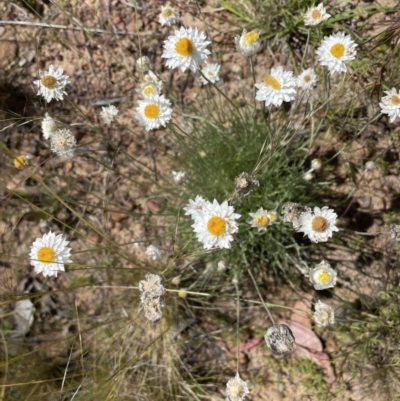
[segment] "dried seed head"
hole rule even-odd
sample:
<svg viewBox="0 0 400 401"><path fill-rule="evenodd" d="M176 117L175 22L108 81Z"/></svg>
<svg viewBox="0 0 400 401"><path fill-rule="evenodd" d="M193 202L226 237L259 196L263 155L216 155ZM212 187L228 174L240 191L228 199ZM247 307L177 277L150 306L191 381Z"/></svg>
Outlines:
<svg viewBox="0 0 400 401"><path fill-rule="evenodd" d="M392 241L400 242L400 225L392 224L391 223L389 234Z"/></svg>
<svg viewBox="0 0 400 401"><path fill-rule="evenodd" d="M235 183L236 187L235 196L236 198L241 199L249 194L255 186L259 186L259 181L257 180L255 175L244 172L235 178Z"/></svg>
<svg viewBox="0 0 400 401"><path fill-rule="evenodd" d="M161 309L162 305L159 297L154 298L146 296L142 297L141 298L142 305L145 315L145 317L152 322L155 323L161 319L162 315Z"/></svg>
<svg viewBox="0 0 400 401"><path fill-rule="evenodd" d="M333 309L328 305L324 303L319 300L315 305L314 320L319 327L325 327L329 325L330 324L334 324L335 320L335 317Z"/></svg>
<svg viewBox="0 0 400 401"><path fill-rule="evenodd" d="M300 215L304 212L308 210L309 210L309 208L301 205L301 204L290 202L286 202L282 207L281 213L283 216L283 221L286 222L291 222L295 230L299 229L301 225L300 220Z"/></svg>
<svg viewBox="0 0 400 401"><path fill-rule="evenodd" d="M288 326L283 324L276 324L276 325L269 327L266 332L264 337L268 348L272 351L280 354L293 351L295 339L292 332Z"/></svg>
<svg viewBox="0 0 400 401"><path fill-rule="evenodd" d="M249 392L247 384L247 382L243 381L240 377L238 373L237 373L235 377L230 379L227 383L226 392L227 396L226 400L229 401L240 401L244 400L244 399Z"/></svg>
<svg viewBox="0 0 400 401"><path fill-rule="evenodd" d="M159 275L148 273L146 276L145 280L141 280L138 287L142 294L141 296L144 297L149 297L153 298L162 296L165 292L165 289L161 282L161 278Z"/></svg>

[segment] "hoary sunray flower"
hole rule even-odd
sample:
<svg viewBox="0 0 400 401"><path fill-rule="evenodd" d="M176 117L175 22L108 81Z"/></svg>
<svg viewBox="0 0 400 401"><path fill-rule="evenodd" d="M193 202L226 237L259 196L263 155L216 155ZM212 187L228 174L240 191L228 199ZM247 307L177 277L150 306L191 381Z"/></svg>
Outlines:
<svg viewBox="0 0 400 401"><path fill-rule="evenodd" d="M182 171L176 172L178 171L172 171L172 174L174 182L178 184L185 178L186 174L185 172L180 172Z"/></svg>
<svg viewBox="0 0 400 401"><path fill-rule="evenodd" d="M154 297L159 297L165 294L165 289L161 282L161 278L160 276L156 274L149 273L145 275L145 280L140 281L138 286L141 293L141 296Z"/></svg>
<svg viewBox="0 0 400 401"><path fill-rule="evenodd" d="M264 210L261 206L255 213L249 213L249 214L252 218L253 219L249 222L251 223L251 227L258 228L258 232L262 231L266 231L268 224L269 226L270 220L268 216L268 210Z"/></svg>
<svg viewBox="0 0 400 401"><path fill-rule="evenodd" d="M335 317L333 309L328 305L318 300L318 301L315 305L315 311L313 316L314 320L319 327L325 327L329 325L330 324L334 324L335 320Z"/></svg>
<svg viewBox="0 0 400 401"><path fill-rule="evenodd" d="M259 186L259 182L254 174L249 173L245 172L242 172L241 174L235 177L235 197L241 200L242 198L246 196L253 190L255 186Z"/></svg>
<svg viewBox="0 0 400 401"><path fill-rule="evenodd" d="M157 247L153 245L149 245L146 249L146 254L149 259L155 260L159 258L162 254L162 253Z"/></svg>
<svg viewBox="0 0 400 401"><path fill-rule="evenodd" d="M237 50L245 57L249 57L253 55L259 51L261 47L261 44L259 40L259 32L255 30L248 32L245 28L242 32L241 36L235 37L235 42Z"/></svg>
<svg viewBox="0 0 400 401"><path fill-rule="evenodd" d="M143 73L148 71L149 70L151 65L150 60L147 56L141 56L143 57L139 57L136 61L136 66L138 70L138 71L143 72Z"/></svg>
<svg viewBox="0 0 400 401"><path fill-rule="evenodd" d="M233 206L229 206L227 200L220 204L215 199L212 203L208 202L204 206L201 213L199 215L192 226L199 241L203 243L205 249L209 249L214 247L225 248L231 248L232 234L238 231L238 226L235 220L241 216L235 213Z"/></svg>
<svg viewBox="0 0 400 401"><path fill-rule="evenodd" d="M42 120L41 125L43 136L47 141L57 130L57 126L55 120L47 113L45 113L45 118Z"/></svg>
<svg viewBox="0 0 400 401"><path fill-rule="evenodd" d="M336 224L337 215L333 210L326 206L322 208L314 207L314 212L309 209L301 213L299 221L300 223L300 228L297 230L304 233L304 235L307 235L312 242L325 242L332 237L334 231L339 231L335 224Z"/></svg>
<svg viewBox="0 0 400 401"><path fill-rule="evenodd" d="M172 113L171 102L162 95L157 95L138 101L138 106L136 109L135 117L138 121L140 125L144 127L146 131L160 128L161 126L165 127L167 123L171 120Z"/></svg>
<svg viewBox="0 0 400 401"><path fill-rule="evenodd" d="M179 15L175 12L174 8L171 7L169 3L165 4L167 5L161 7L161 12L159 15L159 23L163 26L170 26L178 21L179 17Z"/></svg>
<svg viewBox="0 0 400 401"><path fill-rule="evenodd" d="M272 68L271 73L264 76L263 78L263 82L254 85L257 89L256 100L265 101L266 106L274 105L279 107L284 101L289 102L295 99L296 89L295 91L296 80L293 76L293 71L284 71L282 66L278 66L277 68Z"/></svg>
<svg viewBox="0 0 400 401"><path fill-rule="evenodd" d="M207 201L202 197L198 195L197 195L195 199L194 200L190 199L188 204L182 209L185 210L185 215L191 215L194 220L195 220L200 217L202 212L205 205L210 203L211 202Z"/></svg>
<svg viewBox="0 0 400 401"><path fill-rule="evenodd" d="M307 91L311 90L314 85L315 87L315 85L317 81L317 77L315 73L313 68L311 68L304 70L297 78L297 87L301 88L302 90Z"/></svg>
<svg viewBox="0 0 400 401"><path fill-rule="evenodd" d="M69 242L65 240L61 234L57 235L51 231L40 238L36 239L31 246L30 257L30 262L36 273L41 273L45 276L57 276L58 271L64 271L64 264L73 262L70 259L70 253L71 249L67 246Z"/></svg>
<svg viewBox="0 0 400 401"><path fill-rule="evenodd" d="M231 378L227 383L226 388L226 400L229 401L243 401L245 398L249 393L247 382L241 379L239 375L239 373L236 373L235 377Z"/></svg>
<svg viewBox="0 0 400 401"><path fill-rule="evenodd" d="M319 24L324 21L328 19L331 15L327 13L325 8L321 2L318 6L311 7L309 8L304 16L304 21L305 25L314 26Z"/></svg>
<svg viewBox="0 0 400 401"><path fill-rule="evenodd" d="M182 71L189 69L194 72L198 70L200 66L205 60L210 53L210 51L206 48L211 42L207 41L204 32L199 32L197 28L187 28L181 27L179 31L175 31L173 35L169 36L164 43L164 51L161 57L166 59L166 66L172 69L175 68L180 67Z"/></svg>
<svg viewBox="0 0 400 401"><path fill-rule="evenodd" d="M50 138L51 150L55 153L62 156L66 156L72 158L77 145L76 138L72 134L72 132L68 129L60 129L55 132Z"/></svg>
<svg viewBox="0 0 400 401"><path fill-rule="evenodd" d="M68 76L63 74L64 71L62 67L55 69L53 65L50 65L48 71L40 71L40 79L33 82L34 84L38 86L38 91L37 95L42 95L48 104L52 99L59 100L63 100L63 96L67 94L64 90L65 86L70 82Z"/></svg>
<svg viewBox="0 0 400 401"><path fill-rule="evenodd" d="M219 75L220 67L222 67L218 64L214 63L210 64L206 64L206 66L202 68L201 72L204 76L204 77L201 74L200 79L203 85L205 85L209 83L209 82L214 83L220 80ZM208 79L203 78L205 77Z"/></svg>
<svg viewBox="0 0 400 401"><path fill-rule="evenodd" d="M322 290L334 287L336 283L337 272L331 268L331 267L326 261L322 261L316 265L312 270L311 268L308 275L311 282L316 290Z"/></svg>
<svg viewBox="0 0 400 401"><path fill-rule="evenodd" d="M328 67L330 74L346 72L347 70L346 63L354 59L356 55L356 50L357 44L351 39L350 35L346 35L343 33L339 32L324 38L320 46L316 51L321 65Z"/></svg>
<svg viewBox="0 0 400 401"><path fill-rule="evenodd" d="M105 124L111 124L117 116L119 112L119 111L114 105L110 105L106 107L102 107L102 111L100 112L100 116Z"/></svg>
<svg viewBox="0 0 400 401"><path fill-rule="evenodd" d="M135 90L138 92L141 98L144 99L150 98L154 96L160 95L160 91L158 86L154 83L151 82L147 83L144 82L140 87L140 88Z"/></svg>
<svg viewBox="0 0 400 401"><path fill-rule="evenodd" d="M382 98L379 104L382 113L387 114L390 118L390 122L393 122L396 118L400 117L400 90L398 91L394 88L388 91L383 92L387 95Z"/></svg>

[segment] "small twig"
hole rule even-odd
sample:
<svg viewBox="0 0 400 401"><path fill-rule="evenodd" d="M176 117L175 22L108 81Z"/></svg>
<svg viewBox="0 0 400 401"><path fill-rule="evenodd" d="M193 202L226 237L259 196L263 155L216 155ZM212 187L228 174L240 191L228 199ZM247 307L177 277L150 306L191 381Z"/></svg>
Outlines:
<svg viewBox="0 0 400 401"><path fill-rule="evenodd" d="M37 27L60 29L89 32L94 33L111 33L110 31L101 29L91 28L86 28L74 27L63 25L54 25L46 23L35 22L21 21L0 21L0 25L21 25ZM120 35L126 35L147 36L154 35L154 31L138 32L128 32L116 31L115 34Z"/></svg>

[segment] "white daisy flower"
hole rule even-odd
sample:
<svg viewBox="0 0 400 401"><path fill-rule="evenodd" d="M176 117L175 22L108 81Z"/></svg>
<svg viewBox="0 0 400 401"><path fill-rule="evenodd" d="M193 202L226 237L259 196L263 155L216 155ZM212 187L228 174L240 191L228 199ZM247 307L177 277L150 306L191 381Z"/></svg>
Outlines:
<svg viewBox="0 0 400 401"><path fill-rule="evenodd" d="M194 72L199 69L200 66L211 52L205 48L212 42L206 41L206 37L203 32L199 32L197 28L187 28L181 27L179 31L175 31L173 35L167 38L167 39L164 43L164 51L161 57L166 59L166 66L170 68L175 68L180 67L183 72L188 68Z"/></svg>
<svg viewBox="0 0 400 401"><path fill-rule="evenodd" d="M51 150L55 153L62 156L66 156L70 158L74 157L74 152L76 148L77 144L76 140L72 133L69 129L60 129L55 132L50 138Z"/></svg>
<svg viewBox="0 0 400 401"><path fill-rule="evenodd" d="M162 26L167 25L165 26L170 26L178 21L179 17L179 15L175 12L174 8L171 7L169 3L165 4L167 5L161 7L161 12L159 15L159 22Z"/></svg>
<svg viewBox="0 0 400 401"><path fill-rule="evenodd" d="M313 316L314 320L319 327L325 327L329 325L330 324L334 324L335 320L335 317L333 309L328 305L318 300L318 301L315 305L315 311Z"/></svg>
<svg viewBox="0 0 400 401"><path fill-rule="evenodd" d="M270 224L276 223L278 218L278 213L274 210L270 210L272 211L267 212L267 216L270 222Z"/></svg>
<svg viewBox="0 0 400 401"><path fill-rule="evenodd" d="M264 76L262 83L254 84L257 89L256 100L265 101L266 106L270 106L272 104L279 107L284 101L289 102L295 99L296 89L295 91L296 80L293 76L293 71L284 71L282 66L278 66L277 68L271 70L271 73Z"/></svg>
<svg viewBox="0 0 400 401"><path fill-rule="evenodd" d="M151 65L150 60L147 56L141 56L143 57L139 57L136 61L136 66L138 71L143 72L143 73L148 71L149 70Z"/></svg>
<svg viewBox="0 0 400 401"><path fill-rule="evenodd" d="M339 231L335 224L336 223L337 215L332 208L331 210L326 206L322 208L314 207L314 212L309 209L301 213L299 220L300 225L299 232L304 232L304 235L307 235L312 242L326 242L332 235L334 231Z"/></svg>
<svg viewBox="0 0 400 401"><path fill-rule="evenodd" d="M162 296L165 292L165 289L161 282L161 278L159 275L155 274L148 273L145 277L145 280L141 280L139 283L138 287L142 297L144 296L153 297L158 297Z"/></svg>
<svg viewBox="0 0 400 401"><path fill-rule="evenodd" d="M106 107L102 107L102 111L100 112L100 116L105 124L111 124L117 116L119 112L119 111L114 105L110 105Z"/></svg>
<svg viewBox="0 0 400 401"><path fill-rule="evenodd" d="M162 253L157 247L153 245L149 245L146 249L146 255L147 255L149 259L155 260L161 257Z"/></svg>
<svg viewBox="0 0 400 401"><path fill-rule="evenodd" d="M388 115L390 118L390 122L392 122L398 117L400 117L400 90L398 91L394 88L391 89L391 90L383 92L387 95L383 97L382 96L381 103L380 101L379 105L381 108L381 112Z"/></svg>
<svg viewBox="0 0 400 401"><path fill-rule="evenodd" d="M49 70L44 72L42 70L40 73L40 79L32 82L39 87L37 95L40 95L44 97L48 104L52 99L59 100L63 100L63 96L66 95L64 88L70 82L68 76L63 74L64 71L62 67L55 69L53 65L49 65Z"/></svg>
<svg viewBox="0 0 400 401"><path fill-rule="evenodd" d="M231 378L227 383L226 388L226 401L243 401L245 398L249 393L247 382L241 379L238 373L236 373L235 377Z"/></svg>
<svg viewBox="0 0 400 401"><path fill-rule="evenodd" d="M159 91L161 91L162 82L157 76L157 75L150 70L149 70L147 74L143 76L143 83L153 83L157 85Z"/></svg>
<svg viewBox="0 0 400 401"><path fill-rule="evenodd" d="M174 182L178 184L185 178L186 174L187 173L183 172L172 171L172 174Z"/></svg>
<svg viewBox="0 0 400 401"><path fill-rule="evenodd" d="M190 199L188 204L182 209L185 210L185 215L191 215L194 220L195 220L200 217L204 207L208 204L210 204L210 202L206 200L202 197L198 195L197 195L195 199L194 200Z"/></svg>
<svg viewBox="0 0 400 401"><path fill-rule="evenodd" d="M161 126L165 127L167 123L171 120L172 113L171 102L162 95L157 95L150 98L143 99L138 101L139 106L136 109L135 117L138 121L140 126L144 127L146 131L160 128Z"/></svg>
<svg viewBox="0 0 400 401"><path fill-rule="evenodd" d="M297 77L297 81L296 86L300 88L305 91L310 90L315 86L317 81L317 77L315 73L313 68L310 68L305 70Z"/></svg>
<svg viewBox="0 0 400 401"><path fill-rule="evenodd" d="M203 85L209 84L209 80L211 83L215 83L220 80L219 75L220 67L222 67L218 64L214 63L215 64L206 64L206 65L201 71L203 75L200 76L200 79ZM206 77L207 79L203 78Z"/></svg>
<svg viewBox="0 0 400 401"><path fill-rule="evenodd" d="M151 82L147 83L143 82L138 90L137 88L136 91L142 99L146 99L151 98L151 97L160 95L161 93L159 88L156 84Z"/></svg>
<svg viewBox="0 0 400 401"><path fill-rule="evenodd" d="M43 136L47 141L51 136L51 135L55 133L57 129L57 126L55 120L47 113L45 113L45 117L42 121L41 125Z"/></svg>
<svg viewBox="0 0 400 401"><path fill-rule="evenodd" d="M50 231L41 238L36 239L31 246L30 257L30 262L36 273L41 273L45 276L57 276L58 271L64 271L64 263L71 263L70 254L71 249L67 246L69 242L63 238L62 234L56 235Z"/></svg>
<svg viewBox="0 0 400 401"><path fill-rule="evenodd" d="M311 161L311 169L314 171L319 171L322 166L322 160L320 158L316 158Z"/></svg>
<svg viewBox="0 0 400 401"><path fill-rule="evenodd" d="M310 269L308 276L311 282L314 286L315 290L322 290L334 287L336 283L337 272L331 268L327 262L323 261L316 265L314 269Z"/></svg>
<svg viewBox="0 0 400 401"><path fill-rule="evenodd" d="M315 26L328 19L331 15L327 13L325 8L321 2L318 6L311 7L309 8L304 16L304 21L305 25Z"/></svg>
<svg viewBox="0 0 400 401"><path fill-rule="evenodd" d="M235 220L239 218L241 215L234 213L234 208L225 201L220 205L215 199L214 202L205 204L201 214L196 218L195 222L192 226L199 241L203 243L205 249L209 249L214 247L225 248L231 248L232 234L238 231L238 226Z"/></svg>
<svg viewBox="0 0 400 401"><path fill-rule="evenodd" d="M357 44L351 39L350 35L346 35L343 33L339 32L324 38L320 46L316 51L321 65L328 67L329 71L332 75L336 72L341 73L347 71L346 63L354 59L356 55L356 50Z"/></svg>
<svg viewBox="0 0 400 401"><path fill-rule="evenodd" d="M235 42L237 50L245 57L249 57L253 55L259 51L261 47L261 43L259 41L259 32L255 30L248 32L245 28L240 36L235 37Z"/></svg>
<svg viewBox="0 0 400 401"><path fill-rule="evenodd" d="M251 223L251 227L258 228L258 232L262 231L266 231L268 224L269 226L270 220L268 216L268 211L263 209L264 208L260 208L254 213L249 213L249 214L252 218L253 219L249 222Z"/></svg>

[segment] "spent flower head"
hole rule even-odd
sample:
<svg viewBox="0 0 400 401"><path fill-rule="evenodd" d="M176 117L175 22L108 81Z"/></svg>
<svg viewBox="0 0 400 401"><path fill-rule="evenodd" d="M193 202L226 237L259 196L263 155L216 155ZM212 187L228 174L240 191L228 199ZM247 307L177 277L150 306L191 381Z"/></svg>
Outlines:
<svg viewBox="0 0 400 401"><path fill-rule="evenodd" d="M100 116L105 124L111 124L117 116L119 112L119 111L114 105L110 105L106 107L102 107L102 111L100 112Z"/></svg>
<svg viewBox="0 0 400 401"><path fill-rule="evenodd" d="M281 213L283 216L283 221L292 223L294 229L297 230L301 227L300 217L303 212L310 210L308 207L303 206L300 204L292 202L286 202L282 207Z"/></svg>
<svg viewBox="0 0 400 401"><path fill-rule="evenodd" d="M38 86L38 90L37 95L42 95L48 104L52 99L59 100L63 100L63 96L67 93L63 90L67 84L70 83L68 75L63 75L64 70L61 66L56 69L51 64L48 71L40 71L40 79L33 82L34 84Z"/></svg>
<svg viewBox="0 0 400 401"><path fill-rule="evenodd" d="M314 6L309 8L304 16L304 21L305 25L314 26L319 24L324 21L328 19L331 15L327 13L323 3L321 3L317 6Z"/></svg>
<svg viewBox="0 0 400 401"><path fill-rule="evenodd" d="M396 242L400 242L400 225L395 224L391 224L389 233L391 240Z"/></svg>
<svg viewBox="0 0 400 401"><path fill-rule="evenodd" d="M153 245L149 245L146 249L146 254L149 259L156 260L160 257L161 257L162 253L157 247Z"/></svg>
<svg viewBox="0 0 400 401"><path fill-rule="evenodd" d="M43 133L43 137L47 140L57 131L57 126L55 120L46 112L44 118L41 123L42 133Z"/></svg>
<svg viewBox="0 0 400 401"><path fill-rule="evenodd" d="M251 174L246 172L242 172L239 176L235 177L235 196L236 198L241 199L246 196L252 191L255 186L259 186L259 182L254 174Z"/></svg>
<svg viewBox="0 0 400 401"><path fill-rule="evenodd" d="M166 5L161 7L161 12L159 15L159 23L163 26L170 26L178 21L179 17L179 16L175 11L173 7L171 7L169 3L166 3Z"/></svg>
<svg viewBox="0 0 400 401"><path fill-rule="evenodd" d="M72 132L68 129L60 129L55 132L50 138L51 150L55 153L62 156L66 156L72 158L77 145L76 138L72 134Z"/></svg>
<svg viewBox="0 0 400 401"><path fill-rule="evenodd" d="M203 243L205 249L210 249L214 247L225 248L230 248L233 239L232 234L238 231L238 226L236 221L241 215L234 213L234 209L233 206L229 206L227 200L220 204L215 199L212 203L208 202L204 204L202 211L196 217L195 222L192 226L199 241Z"/></svg>
<svg viewBox="0 0 400 401"><path fill-rule="evenodd" d="M236 373L235 377L231 378L227 383L226 388L226 401L243 401L245 398L249 393L247 382L241 379L238 373Z"/></svg>
<svg viewBox="0 0 400 401"><path fill-rule="evenodd" d="M278 66L277 68L272 68L270 74L266 74L263 78L263 82L254 84L257 89L256 100L265 101L266 106L274 105L275 106L280 106L284 101L289 102L295 99L296 90L295 89L297 81L293 76L293 71L284 71L282 66Z"/></svg>
<svg viewBox="0 0 400 401"><path fill-rule="evenodd" d="M70 256L71 249L67 246L69 242L65 240L61 234L57 235L51 231L40 238L36 239L31 246L30 255L30 262L36 273L41 273L45 276L57 276L58 271L64 271L64 263L71 263Z"/></svg>
<svg viewBox="0 0 400 401"><path fill-rule="evenodd" d="M328 67L330 74L346 72L347 70L346 63L354 59L356 55L356 50L357 44L351 39L350 35L346 35L342 32L338 32L324 38L320 46L316 51L320 64Z"/></svg>
<svg viewBox="0 0 400 401"><path fill-rule="evenodd" d="M322 290L334 287L336 283L337 272L331 268L330 264L325 261L321 261L320 263L316 265L312 270L311 268L308 275L311 282L316 290Z"/></svg>
<svg viewBox="0 0 400 401"><path fill-rule="evenodd" d="M248 32L245 28L242 32L241 36L235 37L235 42L237 50L245 57L249 57L253 55L259 51L261 47L261 44L259 40L259 32L255 30Z"/></svg>
<svg viewBox="0 0 400 401"><path fill-rule="evenodd" d="M138 106L136 109L135 117L138 121L140 126L144 127L146 131L157 129L161 127L165 127L167 123L171 120L172 114L171 102L162 95L156 95L151 97L138 101Z"/></svg>
<svg viewBox="0 0 400 401"><path fill-rule="evenodd" d="M145 317L153 323L155 323L161 319L162 315L161 307L163 306L159 297L151 297L143 296L142 298L141 296L141 301L142 307L144 311Z"/></svg>
<svg viewBox="0 0 400 401"><path fill-rule="evenodd" d="M165 294L165 289L161 282L161 278L160 276L156 274L149 273L145 275L145 280L140 281L138 286L141 293L141 297L159 297Z"/></svg>
<svg viewBox="0 0 400 401"><path fill-rule="evenodd" d="M315 311L313 316L314 320L319 327L325 327L329 325L330 324L334 324L335 320L335 317L333 309L328 305L318 300L318 301L315 305Z"/></svg>
<svg viewBox="0 0 400 401"><path fill-rule="evenodd" d="M211 52L205 48L212 42L207 41L204 32L199 32L197 28L187 28L181 27L179 31L175 31L173 35L169 36L164 43L164 51L161 57L166 59L166 66L169 68L176 68L180 67L182 71L189 69L194 72L198 70L200 66Z"/></svg>
<svg viewBox="0 0 400 401"><path fill-rule="evenodd" d="M280 354L293 351L294 347L295 338L292 332L288 326L284 324L275 324L267 329L264 338L266 342L268 348L272 351Z"/></svg>
<svg viewBox="0 0 400 401"><path fill-rule="evenodd" d="M314 213L309 208L301 213L299 220L300 226L298 229L299 232L302 232L309 237L312 242L325 242L332 237L334 231L339 231L335 224L336 224L337 215L333 210L326 206L322 208L314 207Z"/></svg>
<svg viewBox="0 0 400 401"><path fill-rule="evenodd" d="M215 63L209 64L207 62L205 67L203 67L201 71L203 75L200 76L200 79L203 85L205 85L209 83L209 82L214 83L215 83L220 80L219 75L220 67L222 67L218 64Z"/></svg>
<svg viewBox="0 0 400 401"><path fill-rule="evenodd" d="M393 122L396 118L400 118L400 90L398 91L393 87L390 91L383 91L387 96L382 97L381 101L379 105L383 114L387 114L390 118L390 122Z"/></svg>
<svg viewBox="0 0 400 401"><path fill-rule="evenodd" d="M151 64L150 59L146 56L141 56L143 57L139 57L136 61L136 66L138 70L139 71L144 73L148 71L149 71Z"/></svg>

